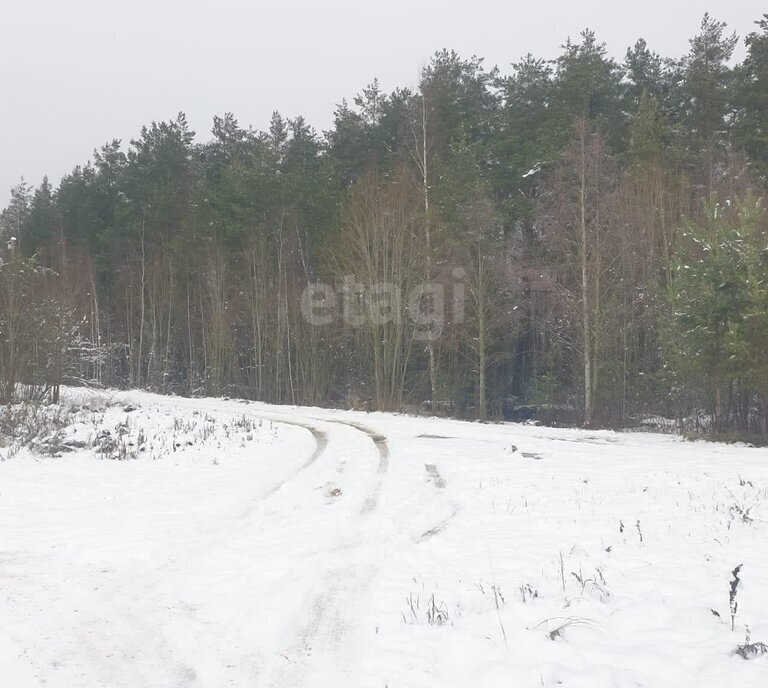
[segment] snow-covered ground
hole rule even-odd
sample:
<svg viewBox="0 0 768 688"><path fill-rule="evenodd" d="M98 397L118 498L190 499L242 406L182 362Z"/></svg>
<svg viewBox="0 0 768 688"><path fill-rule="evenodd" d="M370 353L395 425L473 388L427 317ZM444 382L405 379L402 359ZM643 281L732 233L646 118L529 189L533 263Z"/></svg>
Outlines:
<svg viewBox="0 0 768 688"><path fill-rule="evenodd" d="M9 445L0 450L0 685L7 688L238 687L385 688L566 686L570 688L765 686L768 682L768 654L748 661L733 653L740 644L768 642L768 450L685 442L670 436L548 429L534 426L494 425L226 401L167 398L144 393L94 394L72 391L63 442L79 449L49 458ZM740 568L733 632L730 594L733 569Z"/></svg>

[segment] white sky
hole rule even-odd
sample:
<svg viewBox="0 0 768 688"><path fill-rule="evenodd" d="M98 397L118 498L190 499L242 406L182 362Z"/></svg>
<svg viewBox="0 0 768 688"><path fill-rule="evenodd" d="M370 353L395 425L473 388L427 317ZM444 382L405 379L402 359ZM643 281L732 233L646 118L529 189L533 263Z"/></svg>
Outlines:
<svg viewBox="0 0 768 688"><path fill-rule="evenodd" d="M566 37L590 26L617 58L641 35L662 56L678 56L685 53L705 11L724 21L743 38L768 8L761 0L648 0L630 5L620 0L527 0L391 0L382 3L363 0L299 1L193 0L0 0L0 83L4 95L0 109L0 205L8 201L8 190L22 177L36 185L47 172L54 184L76 164L89 160L92 150L114 137L126 142L151 121L171 118L182 109L200 138L208 139L213 114L233 111L242 125L265 128L274 109L289 117L301 114L319 130L329 127L335 103L352 96L377 76L386 90L416 83L420 68L438 48L453 48L466 58L475 53L503 69L529 51L539 57L555 57Z"/></svg>

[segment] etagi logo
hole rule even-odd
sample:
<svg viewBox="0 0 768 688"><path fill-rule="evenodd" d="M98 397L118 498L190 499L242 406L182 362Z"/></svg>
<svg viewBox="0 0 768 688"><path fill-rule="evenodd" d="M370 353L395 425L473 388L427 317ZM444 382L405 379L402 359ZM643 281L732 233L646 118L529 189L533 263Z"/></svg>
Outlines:
<svg viewBox="0 0 768 688"><path fill-rule="evenodd" d="M409 288L404 295L403 288L396 284L383 282L367 285L357 281L354 276L347 276L338 287L324 282L310 283L301 295L301 311L305 321L314 326L323 327L340 321L351 327L378 327L411 323L414 339L425 341L435 340L442 335L447 321L446 296L447 290L450 309L451 322L458 324L465 322L465 270L459 267L451 271L452 283L447 286L437 282L424 282Z"/></svg>

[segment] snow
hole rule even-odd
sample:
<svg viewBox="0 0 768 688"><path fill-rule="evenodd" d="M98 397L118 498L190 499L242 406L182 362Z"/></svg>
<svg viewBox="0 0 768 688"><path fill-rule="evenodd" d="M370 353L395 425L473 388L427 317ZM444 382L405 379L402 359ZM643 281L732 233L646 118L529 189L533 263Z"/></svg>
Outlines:
<svg viewBox="0 0 768 688"><path fill-rule="evenodd" d="M535 165L528 171L522 175L522 178L525 179L532 176L536 174L540 171L542 167L540 163L538 163Z"/></svg>
<svg viewBox="0 0 768 688"><path fill-rule="evenodd" d="M437 687L566 686L570 688L766 685L768 655L746 660L734 653L749 632L752 643L768 642L768 547L768 451L749 447L685 442L668 435L577 431L263 405L230 400L169 398L136 392L99 395L68 389L68 403L74 403L64 441L83 447L54 458L7 446L0 453L0 685L72 687L269 686ZM729 604L731 571L742 563L733 632Z"/></svg>

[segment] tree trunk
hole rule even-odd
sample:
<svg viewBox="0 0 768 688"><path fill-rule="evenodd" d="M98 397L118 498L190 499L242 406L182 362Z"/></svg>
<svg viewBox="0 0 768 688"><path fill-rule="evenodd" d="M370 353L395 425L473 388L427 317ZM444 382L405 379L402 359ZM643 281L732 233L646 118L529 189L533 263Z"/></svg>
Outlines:
<svg viewBox="0 0 768 688"><path fill-rule="evenodd" d="M586 123L584 120L581 124L581 161L580 214L580 234L582 309L584 388L584 427L592 426L592 413L593 409L592 386L591 327L589 307L588 245L588 240L586 212Z"/></svg>
<svg viewBox="0 0 768 688"><path fill-rule="evenodd" d="M478 295L477 299L478 307L478 334L479 396L479 419L484 422L487 418L487 396L486 373L486 311L484 273L482 243L478 239L477 246L478 274Z"/></svg>

